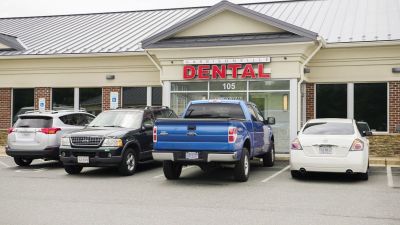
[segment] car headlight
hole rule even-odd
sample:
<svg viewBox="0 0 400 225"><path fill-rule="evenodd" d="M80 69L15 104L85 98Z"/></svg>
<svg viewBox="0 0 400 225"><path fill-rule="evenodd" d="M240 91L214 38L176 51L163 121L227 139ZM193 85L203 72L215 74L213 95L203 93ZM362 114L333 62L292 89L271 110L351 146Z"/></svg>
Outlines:
<svg viewBox="0 0 400 225"><path fill-rule="evenodd" d="M61 140L61 146L70 146L71 145L70 142L70 138L66 137L62 137Z"/></svg>
<svg viewBox="0 0 400 225"><path fill-rule="evenodd" d="M123 143L121 139L107 138L105 138L102 145L104 147L123 147Z"/></svg>

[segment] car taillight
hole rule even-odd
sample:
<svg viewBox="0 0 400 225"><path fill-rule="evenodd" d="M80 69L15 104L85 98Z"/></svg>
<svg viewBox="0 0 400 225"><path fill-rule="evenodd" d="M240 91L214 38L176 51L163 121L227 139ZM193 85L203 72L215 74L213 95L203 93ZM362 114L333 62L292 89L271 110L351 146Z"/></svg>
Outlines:
<svg viewBox="0 0 400 225"><path fill-rule="evenodd" d="M10 134L10 133L14 132L14 128L8 128L8 134Z"/></svg>
<svg viewBox="0 0 400 225"><path fill-rule="evenodd" d="M228 143L235 143L237 138L237 128L235 127L229 127L228 130Z"/></svg>
<svg viewBox="0 0 400 225"><path fill-rule="evenodd" d="M293 140L291 144L291 150L303 150L303 149L298 138L297 138Z"/></svg>
<svg viewBox="0 0 400 225"><path fill-rule="evenodd" d="M153 142L157 142L157 128L155 125L153 128Z"/></svg>
<svg viewBox="0 0 400 225"><path fill-rule="evenodd" d="M60 128L41 128L41 132L45 134L55 134L62 129Z"/></svg>
<svg viewBox="0 0 400 225"><path fill-rule="evenodd" d="M362 151L364 147L364 143L360 140L359 139L355 139L352 144L352 145L350 149L350 151Z"/></svg>

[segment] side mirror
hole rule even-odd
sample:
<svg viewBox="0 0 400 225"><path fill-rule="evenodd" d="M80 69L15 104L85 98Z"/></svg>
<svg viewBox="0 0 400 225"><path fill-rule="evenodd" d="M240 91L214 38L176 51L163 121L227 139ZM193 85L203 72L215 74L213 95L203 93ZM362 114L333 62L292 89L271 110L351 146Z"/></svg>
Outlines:
<svg viewBox="0 0 400 225"><path fill-rule="evenodd" d="M264 121L264 124L270 125L274 125L275 123L275 117L268 117L267 120Z"/></svg>
<svg viewBox="0 0 400 225"><path fill-rule="evenodd" d="M153 128L153 124L143 124L142 126L142 130L152 130Z"/></svg>

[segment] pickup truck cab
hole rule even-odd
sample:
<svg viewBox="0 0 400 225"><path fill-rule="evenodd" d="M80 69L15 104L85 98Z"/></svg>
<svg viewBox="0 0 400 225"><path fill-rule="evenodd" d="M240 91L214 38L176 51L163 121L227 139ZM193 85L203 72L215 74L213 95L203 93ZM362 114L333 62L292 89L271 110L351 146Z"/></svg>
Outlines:
<svg viewBox="0 0 400 225"><path fill-rule="evenodd" d="M223 163L234 164L234 176L237 181L248 181L250 166L249 160L254 157L263 158L263 166L273 166L275 158L274 141L274 136L270 125L275 123L275 118L269 117L266 121L257 108L255 104L248 102L237 100L200 100L198 101L191 101L183 114L183 118L175 119L158 119L153 129L153 138L154 144L153 159L163 161L163 168L164 174L167 179L179 179L183 165L198 165L202 169L211 164L219 164Z"/></svg>
<svg viewBox="0 0 400 225"><path fill-rule="evenodd" d="M167 118L177 118L176 114L171 110L166 107L152 107L144 106L134 108L120 109L105 111L98 115L91 123L81 130L67 134L61 138L60 159L63 162L65 170L68 174L76 174L80 173L83 167L117 167L122 175L132 175L135 173L138 163L144 161L152 160L152 153L153 146L152 133L155 119L162 117Z"/></svg>

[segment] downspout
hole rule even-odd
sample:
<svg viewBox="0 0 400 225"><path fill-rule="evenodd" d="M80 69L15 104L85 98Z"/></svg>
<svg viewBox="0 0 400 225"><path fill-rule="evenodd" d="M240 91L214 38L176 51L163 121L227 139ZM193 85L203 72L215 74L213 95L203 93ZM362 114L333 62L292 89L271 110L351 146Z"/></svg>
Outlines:
<svg viewBox="0 0 400 225"><path fill-rule="evenodd" d="M163 82L161 81L162 73L161 65L155 61L153 57L151 56L147 50L144 50L144 51L147 56L155 66L156 66L160 73L160 83L163 88Z"/></svg>
<svg viewBox="0 0 400 225"><path fill-rule="evenodd" d="M301 128L301 121L302 113L301 115L302 110L301 99L302 96L301 95L302 92L301 87L305 77L304 73L304 69L306 65L323 46L325 46L323 38L318 36L317 39L318 43L319 43L315 50L313 51L301 65L300 68L300 80L298 81L297 92L298 90L297 97L298 97L297 102L297 126L297 130L300 130Z"/></svg>

